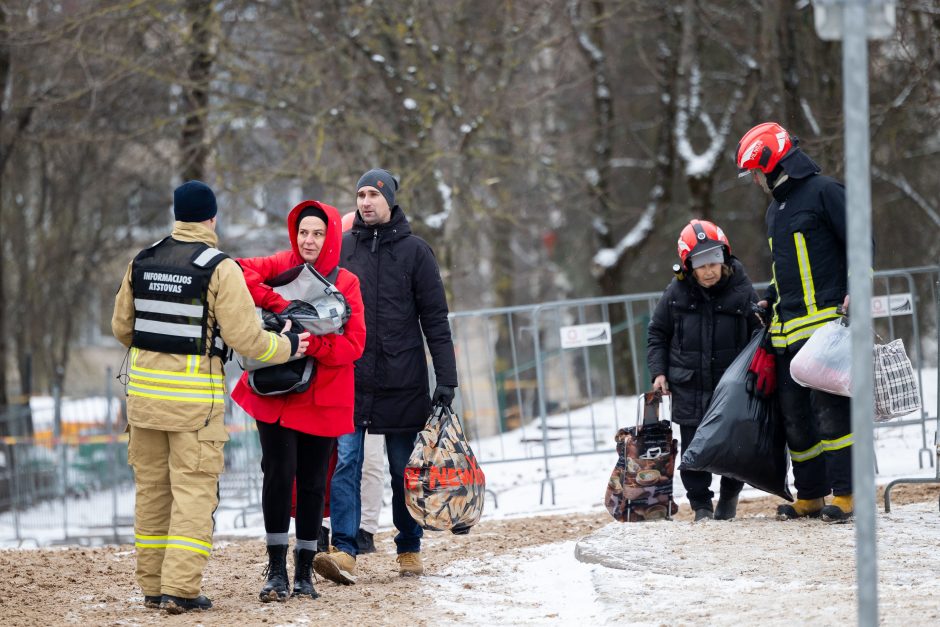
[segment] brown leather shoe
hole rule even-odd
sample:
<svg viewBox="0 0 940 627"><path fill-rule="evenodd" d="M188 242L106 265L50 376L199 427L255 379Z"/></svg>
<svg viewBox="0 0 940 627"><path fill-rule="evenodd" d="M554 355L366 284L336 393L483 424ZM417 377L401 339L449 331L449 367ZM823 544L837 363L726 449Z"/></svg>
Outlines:
<svg viewBox="0 0 940 627"><path fill-rule="evenodd" d="M407 552L398 554L397 558L400 568L399 574L403 577L410 576L418 576L423 575L424 570L420 553L416 552Z"/></svg>
<svg viewBox="0 0 940 627"><path fill-rule="evenodd" d="M314 559L314 569L316 573L325 578L336 583L347 585L355 584L356 580L356 557L336 549L331 546L329 552L321 552L317 553Z"/></svg>

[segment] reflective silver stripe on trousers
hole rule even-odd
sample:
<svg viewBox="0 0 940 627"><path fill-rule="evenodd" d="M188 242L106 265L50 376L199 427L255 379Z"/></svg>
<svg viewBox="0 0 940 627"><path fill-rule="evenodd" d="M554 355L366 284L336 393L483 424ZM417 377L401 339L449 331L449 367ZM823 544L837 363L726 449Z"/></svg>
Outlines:
<svg viewBox="0 0 940 627"><path fill-rule="evenodd" d="M203 267L207 266L209 262L217 256L225 253L217 249L210 247L203 251L192 263L199 267Z"/></svg>
<svg viewBox="0 0 940 627"><path fill-rule="evenodd" d="M202 338L202 325L188 325L164 322L153 320L137 318L135 321L134 329L138 331L154 333L179 337L183 337Z"/></svg>
<svg viewBox="0 0 940 627"><path fill-rule="evenodd" d="M155 300L134 298L134 306L137 311L141 311L198 318L202 318L203 308L201 305L194 305Z"/></svg>

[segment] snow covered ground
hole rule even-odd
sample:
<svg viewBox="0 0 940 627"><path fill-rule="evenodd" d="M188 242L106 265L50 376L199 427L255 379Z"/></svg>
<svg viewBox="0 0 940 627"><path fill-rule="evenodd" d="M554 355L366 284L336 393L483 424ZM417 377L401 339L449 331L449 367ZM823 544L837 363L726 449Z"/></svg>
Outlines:
<svg viewBox="0 0 940 627"><path fill-rule="evenodd" d="M516 624L573 623L650 625L743 623L784 624L852 622L855 618L854 526L805 521L779 524L768 513L728 522L669 521L641 524L612 523L581 540L560 542L457 560L418 582L423 598L432 599L441 612L441 624ZM593 454L595 449L611 449L616 428L630 423L636 409L635 398L617 398L604 400L593 406L549 418L550 455L584 452L548 460L555 498L546 477L539 432L511 433L473 443L485 471L489 489L484 520L603 510L602 498L617 455L612 450ZM878 523L879 591L883 624L940 624L940 606L935 599L936 575L940 570L940 513L935 499L927 503L897 506L885 515L879 502ZM925 443L920 425L875 429L879 486L899 477L936 477L934 466L936 420L928 423ZM39 505L42 519L58 521L67 513L71 536L87 531L81 516L110 511L114 498L109 492L71 500L65 513L60 503ZM236 499L228 499L217 514L217 536L261 537L264 533L260 511L242 507ZM31 526L29 514L20 518L21 530L40 544L47 544L59 530ZM936 416L936 370L923 372L928 415ZM13 534L9 512L0 517L0 540L10 547ZM118 493L119 514L127 519L133 499L127 486ZM447 540L443 534L428 534L428 550L433 551ZM391 508L382 508L381 529L391 529ZM673 482L678 503L687 508L680 480ZM494 463L493 458L531 457L525 461ZM744 498L764 495L746 487Z"/></svg>
<svg viewBox="0 0 940 627"><path fill-rule="evenodd" d="M817 521L778 522L771 518L749 518L732 522L709 521L701 523L670 521L641 524L612 523L578 542L571 541L523 549L497 560L484 556L451 564L425 588L457 624L504 625L530 624L727 625L854 624L856 615L854 526L830 525ZM940 605L936 599L936 576L940 568L940 515L936 502L901 506L878 517L879 609L883 625L935 625L940 623Z"/></svg>

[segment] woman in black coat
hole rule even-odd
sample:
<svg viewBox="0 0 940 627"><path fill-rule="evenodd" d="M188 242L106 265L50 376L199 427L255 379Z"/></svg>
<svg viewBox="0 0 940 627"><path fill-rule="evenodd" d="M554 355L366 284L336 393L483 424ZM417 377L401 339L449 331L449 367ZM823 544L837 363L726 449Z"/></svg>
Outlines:
<svg viewBox="0 0 940 627"><path fill-rule="evenodd" d="M683 270L669 285L657 305L648 329L648 364L654 389L672 397L672 420L679 424L682 450L691 443L721 376L747 344L753 332L760 327L760 320L752 312L752 304L757 302L757 296L740 260L731 256L730 243L722 230L711 222L692 220L683 230L677 243ZM696 520L711 518L726 520L734 518L739 493L743 486L742 482L723 476L717 508L713 510L710 472L681 470L680 475Z"/></svg>

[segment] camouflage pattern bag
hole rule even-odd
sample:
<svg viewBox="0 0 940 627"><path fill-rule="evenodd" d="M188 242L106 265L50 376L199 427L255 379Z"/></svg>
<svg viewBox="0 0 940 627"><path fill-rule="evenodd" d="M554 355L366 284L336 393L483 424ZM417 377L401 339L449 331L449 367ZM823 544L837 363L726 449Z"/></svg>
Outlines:
<svg viewBox="0 0 940 627"><path fill-rule="evenodd" d="M607 486L604 502L611 515L620 522L632 522L668 519L679 510L672 497L673 489L672 483L678 446L677 441L673 439L671 421L659 419L660 393L646 392L639 400L637 426L620 429L615 437L618 459Z"/></svg>
<svg viewBox="0 0 940 627"><path fill-rule="evenodd" d="M466 439L458 418L449 407L438 406L423 430L418 434L414 448L404 472L405 501L409 512L419 525L425 529L438 531L449 530L455 533L465 533L480 520L484 504L485 478Z"/></svg>

